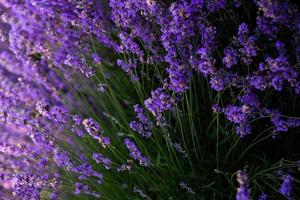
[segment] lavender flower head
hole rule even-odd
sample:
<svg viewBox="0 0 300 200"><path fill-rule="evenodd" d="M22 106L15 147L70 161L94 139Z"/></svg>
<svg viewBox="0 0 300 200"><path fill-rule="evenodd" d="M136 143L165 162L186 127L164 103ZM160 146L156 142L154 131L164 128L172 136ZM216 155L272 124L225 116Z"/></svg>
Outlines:
<svg viewBox="0 0 300 200"><path fill-rule="evenodd" d="M250 198L250 189L247 187L249 187L248 176L246 173L240 170L239 172L238 170L237 177L237 182L239 183L239 187L238 187L236 196L236 200L249 200Z"/></svg>
<svg viewBox="0 0 300 200"><path fill-rule="evenodd" d="M131 121L129 125L132 130L140 134L142 137L147 138L151 137L152 133L151 130L153 126L153 124L148 118L145 114L144 109L139 105L134 105L134 110L137 115L138 121Z"/></svg>
<svg viewBox="0 0 300 200"><path fill-rule="evenodd" d="M149 167L148 166L150 165L150 161L149 158L143 156L139 149L137 147L135 143L128 138L127 137L124 141L125 146L126 146L130 153L130 155L134 160L138 161L141 166Z"/></svg>
<svg viewBox="0 0 300 200"><path fill-rule="evenodd" d="M102 163L107 170L111 168L112 164L112 161L108 158L105 157L101 154L97 153L93 153L93 159L98 163Z"/></svg>
<svg viewBox="0 0 300 200"><path fill-rule="evenodd" d="M151 92L151 97L144 102L147 109L156 117L157 121L162 121L163 119L163 113L166 111L171 109L171 107L174 103L174 99L172 98L167 94L165 92L163 88L159 88Z"/></svg>
<svg viewBox="0 0 300 200"><path fill-rule="evenodd" d="M288 198L291 198L292 187L293 181L293 177L290 175L284 175L283 178L283 182L279 190L281 194Z"/></svg>

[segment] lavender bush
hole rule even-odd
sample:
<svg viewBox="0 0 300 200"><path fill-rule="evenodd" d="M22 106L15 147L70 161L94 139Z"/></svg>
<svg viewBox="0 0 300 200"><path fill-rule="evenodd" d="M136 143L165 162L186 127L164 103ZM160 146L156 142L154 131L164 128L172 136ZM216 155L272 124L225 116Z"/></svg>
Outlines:
<svg viewBox="0 0 300 200"><path fill-rule="evenodd" d="M300 14L297 1L257 0L164 0L0 0L0 7L0 46L0 199L36 200L41 199L102 199L115 200L152 199L171 200L180 199L220 200L224 199L249 200L285 199L294 200L300 199L300 99Z"/></svg>

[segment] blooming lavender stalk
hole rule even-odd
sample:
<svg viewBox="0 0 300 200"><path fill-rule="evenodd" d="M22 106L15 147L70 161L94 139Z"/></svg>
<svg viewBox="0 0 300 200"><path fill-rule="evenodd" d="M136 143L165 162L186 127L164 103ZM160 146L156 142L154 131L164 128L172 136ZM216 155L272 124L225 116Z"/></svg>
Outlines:
<svg viewBox="0 0 300 200"><path fill-rule="evenodd" d="M248 176L245 172L241 171L238 171L237 176L237 180L239 184L239 188L237 189L236 200L249 200L250 198L250 191L249 187Z"/></svg>
<svg viewBox="0 0 300 200"><path fill-rule="evenodd" d="M144 102L147 109L156 117L157 121L163 121L163 115L164 111L170 110L172 105L174 104L174 99L172 99L169 95L164 92L163 88L159 88L154 91L151 92L151 98L148 99Z"/></svg>
<svg viewBox="0 0 300 200"><path fill-rule="evenodd" d="M150 165L150 161L149 158L143 156L139 150L134 142L127 138L124 141L125 146L126 146L130 153L130 155L133 159L138 161L141 166L149 167L148 166Z"/></svg>
<svg viewBox="0 0 300 200"><path fill-rule="evenodd" d="M291 198L292 186L293 181L293 177L290 175L284 175L283 178L283 182L279 190L281 194L288 198L289 199Z"/></svg>
<svg viewBox="0 0 300 200"><path fill-rule="evenodd" d="M139 105L135 105L134 107L134 111L135 111L137 115L138 121L131 121L129 125L132 130L138 133L143 137L147 138L151 137L152 133L151 130L153 126L153 123L150 121L148 119L144 112L143 108Z"/></svg>
<svg viewBox="0 0 300 200"><path fill-rule="evenodd" d="M93 159L98 163L102 163L104 165L105 169L110 169L112 164L111 160L110 159L105 157L101 154L95 153L93 153Z"/></svg>

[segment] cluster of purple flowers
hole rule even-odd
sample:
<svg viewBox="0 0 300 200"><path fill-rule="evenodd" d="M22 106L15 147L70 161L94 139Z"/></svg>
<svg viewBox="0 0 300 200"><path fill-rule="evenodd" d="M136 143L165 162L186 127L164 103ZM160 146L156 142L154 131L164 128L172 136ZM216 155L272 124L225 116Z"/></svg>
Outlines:
<svg viewBox="0 0 300 200"><path fill-rule="evenodd" d="M106 169L110 169L112 164L111 160L110 159L105 157L101 154L95 153L93 153L93 159L98 163L102 163Z"/></svg>
<svg viewBox="0 0 300 200"><path fill-rule="evenodd" d="M234 1L233 7L230 0L186 0L176 1L170 4L155 0L109 0L105 1L89 0L2 0L0 4L4 9L0 11L1 21L10 27L0 31L0 40L7 43L9 51L0 51L0 130L0 169L0 194L7 198L39 199L43 189L51 190L51 199L57 199L60 183L59 167L77 175L74 193L89 195L99 198L100 194L92 190L85 182L91 177L102 183L103 175L94 169L87 159L83 158L76 160L58 145L62 142L74 148L74 155L80 155L81 150L72 136L78 136L80 140L89 137L96 141L107 150L111 142L109 137L105 136L99 122L89 116L82 117L80 113L75 114L68 108L78 105L73 91L69 89L70 85L75 88L82 87L72 78L80 72L90 79L96 76L97 69L103 64L119 66L133 81L138 82L145 74L140 71L142 67L151 71L154 66L161 66L164 71L163 75L159 74L161 80L152 90L143 105L135 105L134 110L138 118L128 124L132 130L145 138L151 137L154 124L146 112L151 113L158 126L165 125L165 114L177 105L181 98L191 87L194 73L208 80L211 88L221 96L229 91L236 95L230 100L223 101L223 105L214 105L213 111L224 114L227 120L233 124L238 135L244 137L252 133L254 121L261 118L269 118L274 127L274 134L300 127L300 119L295 116L283 115L276 105L266 103L260 98L270 91L283 96L289 91L296 96L300 96L300 79L298 66L300 61L300 17L299 8L288 1L260 0L251 3L257 13L255 23L244 21L238 21L233 31L224 38L218 22L212 15L217 14L228 7L233 12L241 7L242 2ZM135 142L127 138L123 142L129 151L130 157L144 167L150 166L150 159L142 155ZM245 200L251 198L247 174L239 170L237 177L239 185L236 199ZM100 153L93 153L92 159L108 170L112 168L112 160ZM280 191L283 195L290 198L293 178L288 175L283 177L283 182ZM95 48L95 44L100 44L116 54L115 60L102 55ZM178 143L170 144L187 159L189 153ZM117 171L131 170L133 160L128 160ZM186 183L181 182L180 187L191 193L195 193ZM98 90L103 93L109 85L98 83ZM291 36L288 40L281 36L283 32ZM70 138L64 131L69 130L74 133ZM144 195L140 189L135 188L134 192Z"/></svg>
<svg viewBox="0 0 300 200"><path fill-rule="evenodd" d="M288 198L289 199L291 199L292 185L293 181L293 177L290 175L284 175L283 178L283 182L279 190L281 194Z"/></svg>
<svg viewBox="0 0 300 200"><path fill-rule="evenodd" d="M50 198L55 200L60 189L60 175L55 170L55 165L49 160L51 153L41 144L35 144L27 134L29 129L19 127L11 124L9 125L4 125L1 121L0 130L1 128L0 143L0 166L1 170L0 177L1 182L0 185L0 197L6 199L10 199L13 192L16 198L22 197L24 199L39 199L41 190L47 187L51 193Z"/></svg>
<svg viewBox="0 0 300 200"><path fill-rule="evenodd" d="M90 191L88 185L83 185L82 183L78 182L75 185L75 189L74 194L78 195L82 194L86 195L90 195L96 198L100 198L101 196L101 194L97 192L93 191Z"/></svg>
<svg viewBox="0 0 300 200"><path fill-rule="evenodd" d="M149 158L143 156L139 149L138 149L136 145L133 141L128 138L127 137L124 141L125 146L126 146L130 153L130 155L134 160L138 161L141 166L146 166L146 167L150 165L150 161Z"/></svg>
<svg viewBox="0 0 300 200"><path fill-rule="evenodd" d="M147 109L154 115L158 122L160 122L164 120L163 114L165 111L170 110L175 101L172 97L164 92L163 88L159 88L151 92L151 97L144 102Z"/></svg>
<svg viewBox="0 0 300 200"><path fill-rule="evenodd" d="M143 137L147 138L151 137L152 133L151 130L153 126L153 123L150 121L149 120L145 114L143 108L139 105L138 104L134 106L134 110L137 115L138 121L131 121L129 125L132 130L138 133Z"/></svg>
<svg viewBox="0 0 300 200"><path fill-rule="evenodd" d="M237 190L236 200L249 200L250 198L249 179L248 175L243 171L239 170L237 174L237 182L239 183L239 187ZM288 199L293 199L292 197L293 179L294 179L292 175L288 174L282 174L282 170L278 173L281 174L283 182L282 183L278 191L284 196ZM259 197L259 200L267 200L270 198L269 197L266 193L262 193Z"/></svg>
<svg viewBox="0 0 300 200"><path fill-rule="evenodd" d="M213 56L218 48L217 28L207 19L203 17L208 12L216 12L225 7L227 1L209 3L202 1L185 1L172 3L169 8L159 7L157 2L148 5L140 2L127 1L118 4L116 0L111 5L114 10L114 16L117 20L117 25L126 30L132 30L131 38L140 38L145 48L152 52L151 44L157 36L147 29L151 27L148 16L161 27L161 34L160 39L166 54L162 59L169 64L166 70L168 76L164 82L163 88L158 88L152 91L150 98L145 101L146 108L154 115L158 122L162 121L164 112L169 110L177 103L168 95L169 91L179 95L188 89L193 69L208 77L212 88L216 91L221 92L231 87L244 91L239 98L241 104L224 106L223 110L228 120L236 124L237 134L242 137L251 133L250 121L260 117L266 108L261 106L258 96L271 88L281 92L288 86L294 89L295 93L299 95L299 75L291 62L291 57L298 57L297 52L288 56L285 43L279 40L279 36L273 35L268 42L268 46L261 46L257 41L274 31L268 28L276 29L277 34L280 30L280 26L286 26L291 33L294 39L298 38L299 26L297 7L287 2L277 3L270 1L257 1L256 5L258 12L257 26L259 32L254 34L253 28L244 22L240 23L229 45L224 48L224 55L220 58ZM133 40L128 45L129 39L125 43L126 49L137 56L142 64L145 56ZM277 57L266 55L262 62L258 60L258 56L263 53L270 46L277 50ZM239 72L242 65L247 66L257 66L246 75ZM136 20L149 24L142 31ZM200 38L196 46L192 46L194 37ZM130 12L124 9L120 4L132 7ZM142 125L134 124L136 130L142 130ZM292 127L297 127L299 123L294 119ZM153 17L152 8L157 11L157 15ZM288 131L274 128L274 132ZM281 13L282 8L290 11L286 13ZM215 65L220 61L225 67ZM137 11L142 11L144 15L137 15ZM132 73L132 69L126 68L126 72ZM300 49L294 42L295 49ZM274 123L275 127L279 125Z"/></svg>
<svg viewBox="0 0 300 200"><path fill-rule="evenodd" d="M239 183L239 187L238 187L236 196L236 200L249 200L250 198L250 193L249 184L248 175L244 172L240 170L237 174L237 182Z"/></svg>
<svg viewBox="0 0 300 200"><path fill-rule="evenodd" d="M135 81L139 80L136 70L140 64L167 63L166 71L168 76L164 81L164 87L155 89L152 93L152 97L145 101L146 108L155 116L158 121L162 121L162 113L169 110L175 103L167 93L172 92L179 96L188 89L192 75L193 69L208 77L212 88L216 91L220 92L232 87L258 95L271 87L280 92L288 86L292 87L298 95L300 88L299 77L297 72L291 63L292 57L299 57L297 53L300 49L297 42L292 43L295 50L294 55L287 55L284 42L280 41L279 34L282 26L286 27L295 41L299 41L299 13L297 7L287 2L281 2L261 0L256 2L258 15L257 22L258 33L254 34L253 28L244 22L240 23L234 36L223 50L224 55L220 57L213 56L219 50L217 33L218 29L207 15L224 9L228 1L184 1L172 3L169 7L154 0L148 1L136 1L128 0L124 1L112 0L108 2L112 13L105 12L103 5L99 2L85 0L81 2L71 1L67 4L62 1L53 2L43 1L38 1L23 3L17 3L7 0L3 4L11 11L5 18L6 22L12 24L12 28L8 35L12 51L26 64L29 55L36 54L41 55L41 62L47 63L51 62L65 72L66 77L68 73L64 66L70 66L82 72L88 77L94 76L94 69L88 67L86 55L90 53L95 64L104 62L85 41L94 36L101 43L119 53L131 55L129 60L117 60L117 64ZM251 109L242 123L233 121L237 126L238 134L242 136L250 133L250 125L247 121L257 118L255 114L259 110ZM258 56L271 46L278 49L278 57L266 55L264 61L259 61ZM239 72L242 65L251 66L259 65L258 69L253 68L246 76ZM258 41L266 35L270 38L265 46L259 45ZM110 33L115 31L121 41L115 41ZM225 111L230 112L230 108L236 109L235 105L229 105ZM136 130L142 130L141 124L134 124ZM154 28L159 28L161 33L153 32ZM43 11L42 18L34 17ZM166 51L164 56L159 52ZM99 91L104 91L102 86ZM289 12L281 12L285 9ZM162 45L157 44L159 40ZM56 20L52 20L54 15Z"/></svg>
<svg viewBox="0 0 300 200"><path fill-rule="evenodd" d="M66 89L66 85L54 70L49 65L45 60L39 60L32 57L26 56L20 59L16 52L4 51L0 51L1 61L0 74L1 78L0 89L1 120L0 124L1 130L0 144L1 174L1 198L10 199L13 197L17 199L40 199L42 191L46 190L50 192L49 199L57 199L61 186L61 176L59 168L65 168L66 170L78 175L78 179L82 181L95 176L99 183L102 182L102 174L94 170L83 160L76 163L69 157L68 153L60 149L58 143L65 142L70 145L76 151L80 151L72 139L67 137L65 130L70 130L82 137L88 135L98 140L104 148L109 144L109 138L101 135L101 129L98 123L90 119L83 120L77 115L72 115L66 107L59 93L64 90L68 102L75 105L75 101L71 92Z"/></svg>

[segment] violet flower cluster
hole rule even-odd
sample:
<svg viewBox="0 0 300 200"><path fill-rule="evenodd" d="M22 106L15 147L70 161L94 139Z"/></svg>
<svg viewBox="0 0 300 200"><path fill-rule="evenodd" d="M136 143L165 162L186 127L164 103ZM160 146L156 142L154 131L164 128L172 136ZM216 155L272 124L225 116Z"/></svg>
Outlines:
<svg viewBox="0 0 300 200"><path fill-rule="evenodd" d="M114 161L103 153L109 150L117 152L108 132L101 127L101 116L73 112L84 103L77 101L76 88L85 88L73 77L79 77L88 83L98 78L97 74L106 66L122 71L129 76L135 86L139 86L146 77L145 70L154 73L153 88L146 92L148 96L133 107L137 119L127 123L128 127L122 127L126 134L130 131L150 140L155 128L168 127L167 119L172 110L178 108L188 91L192 89L194 79L206 80L209 87L221 100L212 107L215 113L222 114L226 123L231 124L240 138L244 138L254 133L256 122L266 118L275 135L300 127L299 116L285 112L283 108L269 102L271 93L285 99L287 94L298 98L300 94L299 64L300 60L300 9L290 1L260 0L250 2L255 14L254 21L243 16L235 22L227 13L238 14L244 2L236 0L187 0L164 2L156 0L54 0L1 0L0 21L9 27L0 31L0 38L8 48L0 53L0 197L6 199L40 199L46 190L50 199L58 199L58 194L62 186L62 170L71 174L76 182L72 185L74 195L86 195L98 198L102 195L89 185L89 181L94 181L99 185L103 184L105 173L114 168ZM153 162L138 149L139 143L126 137L121 144L127 148L126 161L118 168L116 172L131 171L134 162L147 169ZM240 170L237 175L238 186L236 200L250 199L249 175ZM279 190L286 198L291 198L293 177L286 175ZM190 151L178 143L169 142L173 148L187 159ZM99 93L104 95L110 86L105 82L97 83ZM233 26L226 30L215 16L221 16ZM190 194L196 194L186 182L180 182L179 186ZM88 152L80 146L80 142L91 145L94 151ZM136 186L133 192L143 197L149 198ZM106 170L100 173L100 168L93 167L94 161ZM72 154L65 150L65 146L72 150ZM113 52L114 56L108 56L108 52ZM116 99L110 99L113 105ZM158 159L157 162L166 162Z"/></svg>
<svg viewBox="0 0 300 200"><path fill-rule="evenodd" d="M124 141L125 146L126 146L130 153L130 155L133 159L138 161L141 166L145 166L146 167L150 165L150 161L149 158L146 157L142 155L142 154L134 142L128 138L127 137Z"/></svg>
<svg viewBox="0 0 300 200"><path fill-rule="evenodd" d="M236 200L249 200L250 198L250 192L251 192L249 188L248 175L244 172L240 170L237 174L237 182L239 183L239 187L238 187L236 196Z"/></svg>
<svg viewBox="0 0 300 200"><path fill-rule="evenodd" d="M150 1L122 1L112 0L108 2L112 13L106 12L101 2L87 1L78 2L72 1L66 4L62 1L51 2L47 1L30 1L23 3L5 0L3 4L10 10L4 15L4 20L13 26L8 35L11 49L24 64L30 55L41 56L41 62L46 64L50 62L67 74L66 65L84 73L88 77L95 76L95 69L88 66L88 59L87 55L91 54L93 62L98 64L106 61L102 58L93 52L93 48L86 41L93 37L99 42L119 53L132 55L130 59L122 60L117 60L117 64L134 80L138 80L139 76L136 72L141 64L166 63L166 75L162 86L152 91L150 99L145 100L145 106L155 117L159 121L163 121L163 114L177 104L169 93L180 95L188 90L193 71L198 72L209 79L212 89L218 92L222 92L229 88L242 91L241 95L259 96L267 90L272 89L279 92L292 88L297 96L300 92L300 85L298 72L295 68L295 61L299 60L299 13L297 7L287 2L278 3L271 1L260 0L255 3L257 11L257 27L250 25L245 22L239 24L234 35L229 38L224 48L218 44L218 39L219 28L206 15L219 12L229 4L225 1L183 1L172 3L169 7L154 0ZM242 137L251 133L251 127L250 122L262 115L269 118L272 113L277 112L276 108L268 108L263 105L251 105L255 102L249 99L248 103L240 100L237 105L224 105L224 112L228 120L235 124L237 134ZM279 122L272 120L275 128L274 132L285 132L291 127L299 127L300 121L293 121L292 125L285 125L287 129L278 129ZM292 37L292 41L281 41L280 32L284 27ZM265 37L270 37L264 46L260 45L258 41ZM272 55L264 52L271 47L278 52ZM119 38L119 43L111 36L110 32L116 32ZM291 43L292 53L288 55L287 42ZM247 74L241 72L241 68L250 68ZM136 129L142 129L140 124L135 124ZM160 29L159 33L152 31L156 27ZM215 56L216 52L225 52L219 56ZM270 109L269 113L261 112L265 109ZM234 113L238 114L237 119L233 119ZM290 11L283 14L282 10ZM193 43L196 37L198 42Z"/></svg>

